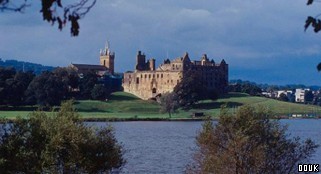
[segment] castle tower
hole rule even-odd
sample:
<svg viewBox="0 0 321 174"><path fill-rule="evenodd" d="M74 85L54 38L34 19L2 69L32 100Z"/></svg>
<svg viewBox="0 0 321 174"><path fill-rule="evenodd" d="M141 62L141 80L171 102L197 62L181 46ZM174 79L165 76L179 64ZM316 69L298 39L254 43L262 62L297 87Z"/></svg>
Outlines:
<svg viewBox="0 0 321 174"><path fill-rule="evenodd" d="M205 55L204 53L201 59L201 65L205 66L205 64L206 66L209 61L209 58L208 60L206 53Z"/></svg>
<svg viewBox="0 0 321 174"><path fill-rule="evenodd" d="M138 53L136 57L136 65L135 69L139 71L141 71L146 70L145 66L146 62L146 57L145 55L140 52L142 51L138 51Z"/></svg>
<svg viewBox="0 0 321 174"><path fill-rule="evenodd" d="M110 73L113 74L114 74L114 65L115 53L110 51L109 44L108 40L107 42L104 49L100 51L100 65L104 66L108 68Z"/></svg>
<svg viewBox="0 0 321 174"><path fill-rule="evenodd" d="M149 61L149 68L151 71L155 71L155 59L151 58Z"/></svg>

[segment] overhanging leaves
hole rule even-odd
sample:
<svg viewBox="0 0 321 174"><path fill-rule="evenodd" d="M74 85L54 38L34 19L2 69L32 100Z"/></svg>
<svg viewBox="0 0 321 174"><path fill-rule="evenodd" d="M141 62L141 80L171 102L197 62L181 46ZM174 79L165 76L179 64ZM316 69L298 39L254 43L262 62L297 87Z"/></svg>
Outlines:
<svg viewBox="0 0 321 174"><path fill-rule="evenodd" d="M311 5L312 4L314 0L308 0L307 3L307 5Z"/></svg>
<svg viewBox="0 0 321 174"><path fill-rule="evenodd" d="M305 28L305 32L310 25L315 26L316 22L316 19L310 16L306 19L306 20L304 28Z"/></svg>
<svg viewBox="0 0 321 174"><path fill-rule="evenodd" d="M317 69L320 73L321 69L321 64L320 62L317 66Z"/></svg>

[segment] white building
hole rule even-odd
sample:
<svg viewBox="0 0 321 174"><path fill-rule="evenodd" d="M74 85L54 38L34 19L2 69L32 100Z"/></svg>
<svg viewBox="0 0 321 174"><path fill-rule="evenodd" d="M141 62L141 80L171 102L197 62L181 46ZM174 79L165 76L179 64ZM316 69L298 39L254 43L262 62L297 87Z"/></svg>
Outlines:
<svg viewBox="0 0 321 174"><path fill-rule="evenodd" d="M305 93L306 91L310 91L311 90L307 88L305 89L296 89L295 96L295 101L298 102L304 103L305 101Z"/></svg>
<svg viewBox="0 0 321 174"><path fill-rule="evenodd" d="M281 94L285 94L287 97L289 101L293 101L294 97L293 92L292 90L278 90L280 91L276 91L276 97L279 98L280 98Z"/></svg>

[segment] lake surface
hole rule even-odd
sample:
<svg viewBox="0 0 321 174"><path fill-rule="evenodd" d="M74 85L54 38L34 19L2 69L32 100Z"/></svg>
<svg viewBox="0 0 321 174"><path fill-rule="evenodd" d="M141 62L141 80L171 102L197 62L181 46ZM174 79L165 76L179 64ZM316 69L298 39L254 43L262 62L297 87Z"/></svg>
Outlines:
<svg viewBox="0 0 321 174"><path fill-rule="evenodd" d="M200 130L203 122L182 122L150 121L137 121L133 122L89 123L98 126L105 126L110 123L116 130L115 134L118 141L121 142L126 150L125 156L127 163L124 167L121 173L149 174L154 173L165 173L172 174L183 173L186 166L192 159L194 149L196 148L195 137ZM319 144L321 144L321 119L292 119L288 120L281 120L281 123L289 125L288 132L293 136L299 136L303 139L310 138ZM321 164L321 149L319 148L316 153L311 162Z"/></svg>

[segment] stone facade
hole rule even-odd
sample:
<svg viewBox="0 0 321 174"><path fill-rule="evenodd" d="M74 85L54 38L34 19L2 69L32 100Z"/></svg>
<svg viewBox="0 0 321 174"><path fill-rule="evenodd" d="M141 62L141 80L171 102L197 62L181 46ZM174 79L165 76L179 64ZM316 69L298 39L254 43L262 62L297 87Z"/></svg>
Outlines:
<svg viewBox="0 0 321 174"><path fill-rule="evenodd" d="M109 72L112 74L114 74L114 65L115 53L110 51L109 45L108 41L105 47L105 49L101 50L100 53L100 65L101 65L109 69Z"/></svg>
<svg viewBox="0 0 321 174"><path fill-rule="evenodd" d="M200 61L191 61L187 52L183 57L179 57L171 61L167 59L155 70L155 59L150 59L146 62L146 56L139 51L136 57L136 64L134 72L128 72L124 73L123 82L123 87L125 92L131 93L143 99L148 99L156 97L166 92L172 92L174 88L181 80L183 78L184 72L191 69L200 72L201 76L199 78L208 91L214 89L221 93L226 93L228 84L228 64L223 60L218 64L215 63L214 60L209 60L206 54L202 56Z"/></svg>

